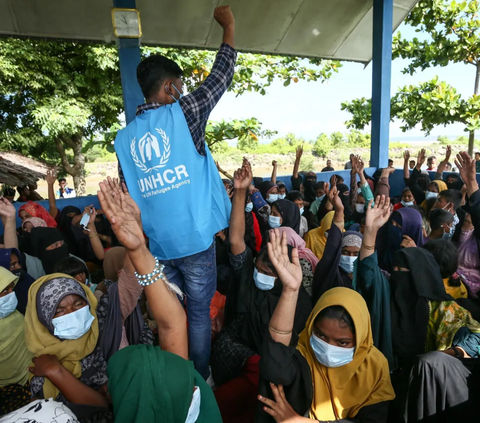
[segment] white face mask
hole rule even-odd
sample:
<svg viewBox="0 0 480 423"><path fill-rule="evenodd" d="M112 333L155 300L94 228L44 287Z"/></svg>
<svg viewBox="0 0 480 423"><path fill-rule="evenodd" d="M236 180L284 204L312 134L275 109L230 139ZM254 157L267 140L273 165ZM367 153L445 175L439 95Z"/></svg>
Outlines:
<svg viewBox="0 0 480 423"><path fill-rule="evenodd" d="M0 319L6 318L10 315L15 311L18 304L18 300L14 291L2 297L0 297Z"/></svg>
<svg viewBox="0 0 480 423"><path fill-rule="evenodd" d="M316 200L320 202L324 199L324 198L326 195L325 193L324 195L323 195L319 197L317 195Z"/></svg>
<svg viewBox="0 0 480 423"><path fill-rule="evenodd" d="M353 361L354 351L355 353L355 347L349 348L345 348L331 345L316 336L312 333L310 340L310 344L313 350L318 361L325 366L333 368L343 366Z"/></svg>
<svg viewBox="0 0 480 423"><path fill-rule="evenodd" d="M278 199L285 199L286 198L286 194L279 194L278 197Z"/></svg>
<svg viewBox="0 0 480 423"><path fill-rule="evenodd" d="M425 197L426 195L426 200L429 200L433 198L437 198L438 194L438 193L433 192L429 191L427 191Z"/></svg>
<svg viewBox="0 0 480 423"><path fill-rule="evenodd" d="M341 255L339 266L347 273L353 273L354 269L354 264L358 257L356 256L349 256Z"/></svg>
<svg viewBox="0 0 480 423"><path fill-rule="evenodd" d="M270 215L268 219L269 226L273 229L278 228L281 226L281 218L277 216L274 216Z"/></svg>
<svg viewBox="0 0 480 423"><path fill-rule="evenodd" d="M246 213L247 212L251 212L253 209L253 204L251 201L249 204L248 202L245 208Z"/></svg>
<svg viewBox="0 0 480 423"><path fill-rule="evenodd" d="M189 409L185 423L194 423L197 421L200 414L201 396L200 388L196 386L195 385L195 389Z"/></svg>
<svg viewBox="0 0 480 423"><path fill-rule="evenodd" d="M258 272L257 268L255 266L254 271L254 278L255 284L258 289L266 291L267 290L271 290L274 286L276 277L271 276Z"/></svg>
<svg viewBox="0 0 480 423"><path fill-rule="evenodd" d="M414 201L406 202L402 200L401 203L404 207L410 207L414 205Z"/></svg>
<svg viewBox="0 0 480 423"><path fill-rule="evenodd" d="M304 209L304 207L301 207L300 210L300 215L303 215Z"/></svg>
<svg viewBox="0 0 480 423"><path fill-rule="evenodd" d="M279 198L279 195L277 194L269 194L267 197L267 202L272 203L276 202Z"/></svg>
<svg viewBox="0 0 480 423"><path fill-rule="evenodd" d="M52 324L54 328L54 335L61 339L69 340L78 339L88 332L95 318L90 312L90 307L87 305L80 309L66 315L52 319Z"/></svg>
<svg viewBox="0 0 480 423"><path fill-rule="evenodd" d="M364 213L365 209L365 204L356 204L355 208L356 208L357 213L362 214Z"/></svg>

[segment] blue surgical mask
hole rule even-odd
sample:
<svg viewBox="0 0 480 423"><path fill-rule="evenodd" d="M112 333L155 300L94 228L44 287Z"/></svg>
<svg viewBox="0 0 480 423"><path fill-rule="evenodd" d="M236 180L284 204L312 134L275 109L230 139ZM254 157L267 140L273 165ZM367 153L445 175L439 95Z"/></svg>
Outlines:
<svg viewBox="0 0 480 423"><path fill-rule="evenodd" d="M450 235L452 238L455 233L456 226L458 225L459 221L458 215L455 212L455 215L453 217L453 223L451 228L450 229Z"/></svg>
<svg viewBox="0 0 480 423"><path fill-rule="evenodd" d="M325 193L324 195L323 195L319 197L317 195L316 200L320 202L321 202L326 195Z"/></svg>
<svg viewBox="0 0 480 423"><path fill-rule="evenodd" d="M331 345L316 336L312 333L310 340L310 344L313 350L318 361L323 365L331 368L340 367L350 363L353 359L355 351L355 347L349 348L345 348Z"/></svg>
<svg viewBox="0 0 480 423"><path fill-rule="evenodd" d="M450 231L442 234L442 238L440 239L448 241L451 240L452 236L453 236Z"/></svg>
<svg viewBox="0 0 480 423"><path fill-rule="evenodd" d="M269 226L273 229L278 228L282 225L281 224L280 217L270 215L268 219Z"/></svg>
<svg viewBox="0 0 480 423"><path fill-rule="evenodd" d="M267 202L272 203L276 202L279 198L279 195L277 194L269 194L267 197Z"/></svg>
<svg viewBox="0 0 480 423"><path fill-rule="evenodd" d="M433 192L429 191L426 191L425 198L426 196L426 200L429 200L433 198L437 198L438 194L438 193Z"/></svg>
<svg viewBox="0 0 480 423"><path fill-rule="evenodd" d="M190 405L185 423L194 423L197 421L200 414L201 397L201 393L200 388L196 386L195 388L196 388L193 394L192 400Z"/></svg>
<svg viewBox="0 0 480 423"><path fill-rule="evenodd" d="M0 319L6 318L7 317L13 313L16 309L18 302L15 292L11 292L11 293L6 295L2 297L0 297Z"/></svg>
<svg viewBox="0 0 480 423"><path fill-rule="evenodd" d="M300 215L303 215L304 211L304 207L301 207L300 210Z"/></svg>
<svg viewBox="0 0 480 423"><path fill-rule="evenodd" d="M254 271L254 280L255 284L258 289L266 291L267 290L271 290L274 286L276 277L271 276L258 272L257 268L255 266Z"/></svg>
<svg viewBox="0 0 480 423"><path fill-rule="evenodd" d="M410 207L414 205L414 201L406 202L402 200L401 203L404 207Z"/></svg>
<svg viewBox="0 0 480 423"><path fill-rule="evenodd" d="M358 257L354 256L349 256L341 255L340 260L339 266L348 274L353 273L354 269L354 264Z"/></svg>
<svg viewBox="0 0 480 423"><path fill-rule="evenodd" d="M285 199L286 198L286 194L279 194L278 197L278 199Z"/></svg>
<svg viewBox="0 0 480 423"><path fill-rule="evenodd" d="M167 90L167 86L165 84L165 90L172 98L175 102L179 101L184 95L181 93L175 85L176 84L171 84L175 90L179 94L179 98L177 99Z"/></svg>
<svg viewBox="0 0 480 423"><path fill-rule="evenodd" d="M253 209L253 204L251 201L249 204L248 202L245 208L246 213L247 212L251 212Z"/></svg>
<svg viewBox="0 0 480 423"><path fill-rule="evenodd" d="M88 332L95 318L90 312L90 307L87 305L72 313L52 319L52 324L54 328L54 335L60 339L71 340L78 339Z"/></svg>

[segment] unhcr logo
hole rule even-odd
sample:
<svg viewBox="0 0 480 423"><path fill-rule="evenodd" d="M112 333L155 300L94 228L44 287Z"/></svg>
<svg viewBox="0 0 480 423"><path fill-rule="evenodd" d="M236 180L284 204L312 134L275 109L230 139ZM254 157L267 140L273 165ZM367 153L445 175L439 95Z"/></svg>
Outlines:
<svg viewBox="0 0 480 423"><path fill-rule="evenodd" d="M146 173L150 173L154 170L165 167L168 162L171 152L169 138L163 130L158 128L155 128L162 140L161 144L157 137L149 132L146 133L138 142L138 147L137 147L136 138L133 138L130 147L131 156L136 166ZM162 154L160 146L163 146L163 152ZM140 159L137 153L137 148L140 156Z"/></svg>

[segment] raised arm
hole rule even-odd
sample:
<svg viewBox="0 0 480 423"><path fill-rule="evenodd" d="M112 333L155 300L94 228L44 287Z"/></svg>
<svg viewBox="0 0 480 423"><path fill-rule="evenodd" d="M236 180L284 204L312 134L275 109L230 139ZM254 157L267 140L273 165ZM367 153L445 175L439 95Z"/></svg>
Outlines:
<svg viewBox="0 0 480 423"><path fill-rule="evenodd" d="M56 179L56 174L54 170L52 169L48 169L47 172L46 179L48 187L49 214L55 219L58 213L58 209L56 203L55 195L54 186Z"/></svg>
<svg viewBox="0 0 480 423"><path fill-rule="evenodd" d="M385 196L386 198L390 196L390 190L389 179L390 175L394 173L396 169L394 168L383 168L382 171L381 176L377 185L375 192L375 196Z"/></svg>
<svg viewBox="0 0 480 423"><path fill-rule="evenodd" d="M136 219L128 202L128 197L121 191L120 196L120 208L112 201L107 185L101 182L98 196L102 209L110 222L115 234L126 250L138 275L148 275L155 270L160 277L155 280L155 275L146 280L152 283L144 288L153 316L157 323L159 330L159 344L161 348L178 355L188 360L188 344L186 315L180 302L170 288L171 284L163 273L159 264L147 248L143 232Z"/></svg>
<svg viewBox="0 0 480 423"><path fill-rule="evenodd" d="M444 160L439 164L435 177L435 180L443 180L443 173L446 165L449 161L451 156L452 150L450 145L448 145L447 148L446 152L446 156Z"/></svg>
<svg viewBox="0 0 480 423"><path fill-rule="evenodd" d="M479 190L479 186L476 177L476 165L475 160L471 158L467 152L462 152L456 155L455 163L459 170L460 175L465 183L467 190L467 194L469 198L477 191Z"/></svg>
<svg viewBox="0 0 480 423"><path fill-rule="evenodd" d="M360 178L360 182L362 194L365 200L365 203L368 204L374 199L374 197L369 184L368 183L365 176L365 170L364 172L365 165L363 161L360 156L356 156L356 172ZM373 202L372 205L373 207Z"/></svg>
<svg viewBox="0 0 480 423"><path fill-rule="evenodd" d="M87 228L88 226L89 231L87 231L91 244L93 250L95 255L98 260L103 260L105 257L105 251L102 244L96 229L95 223L96 215L96 211L92 204L91 206L86 206L83 215L88 214L90 218Z"/></svg>
<svg viewBox="0 0 480 423"><path fill-rule="evenodd" d="M419 150L416 166L413 171L408 182L408 185L411 190L417 204L421 204L425 199L425 193L418 184L418 179L421 174L421 168L425 161L426 157L425 149Z"/></svg>
<svg viewBox="0 0 480 423"><path fill-rule="evenodd" d="M276 184L277 174L277 163L275 160L272 162L273 170L272 168L271 182L274 184Z"/></svg>
<svg viewBox="0 0 480 423"><path fill-rule="evenodd" d="M355 156L352 160L352 165L350 182L349 199L350 206L352 210L356 210L355 209L357 194L357 173L356 169L359 156Z"/></svg>
<svg viewBox="0 0 480 423"><path fill-rule="evenodd" d="M296 151L296 156L294 164L293 173L293 178L297 179L299 176L299 169L301 158L303 154L303 147L302 145L298 145Z"/></svg>
<svg viewBox="0 0 480 423"><path fill-rule="evenodd" d="M292 263L289 259L287 241L285 233L282 234L282 238L280 238L280 232L277 229L270 231L270 241L267 245L269 257L276 270L279 277L282 282L283 287L281 296L270 321L269 330L270 335L274 341L289 347L292 336L296 307L300 288L302 284L302 272L298 256L298 252L295 247L292 252Z"/></svg>
<svg viewBox="0 0 480 423"><path fill-rule="evenodd" d="M244 239L245 235L245 200L247 191L252 183L253 177L252 170L249 162L244 157L242 167L235 172L234 179L234 194L232 204L232 209L230 223L229 239L230 243L230 250L233 255L237 255L242 253L245 251L246 247Z"/></svg>
<svg viewBox="0 0 480 423"><path fill-rule="evenodd" d="M14 206L8 200L1 196L0 201L0 216L3 224L4 230L4 242L5 248L14 248L18 249L18 239L16 231L16 210Z"/></svg>
<svg viewBox="0 0 480 423"><path fill-rule="evenodd" d="M406 184L408 182L406 182L410 177L410 171L409 166L410 158L410 154L409 150L406 150L403 155L404 159L404 169L403 167L404 173L404 178Z"/></svg>

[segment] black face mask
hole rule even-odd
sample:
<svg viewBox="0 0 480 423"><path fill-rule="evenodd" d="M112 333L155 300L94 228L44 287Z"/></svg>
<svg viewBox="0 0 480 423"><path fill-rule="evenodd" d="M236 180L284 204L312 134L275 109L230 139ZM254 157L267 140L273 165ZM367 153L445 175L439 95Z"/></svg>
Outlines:
<svg viewBox="0 0 480 423"><path fill-rule="evenodd" d="M68 244L64 243L61 247L56 248L52 250L47 250L43 251L40 258L43 266L46 273L47 274L53 273L55 265L59 262L68 257L69 257L69 249Z"/></svg>
<svg viewBox="0 0 480 423"><path fill-rule="evenodd" d="M20 280L26 276L27 272L25 270L21 269L17 269L17 270L11 272L15 275L15 276L19 278Z"/></svg>

